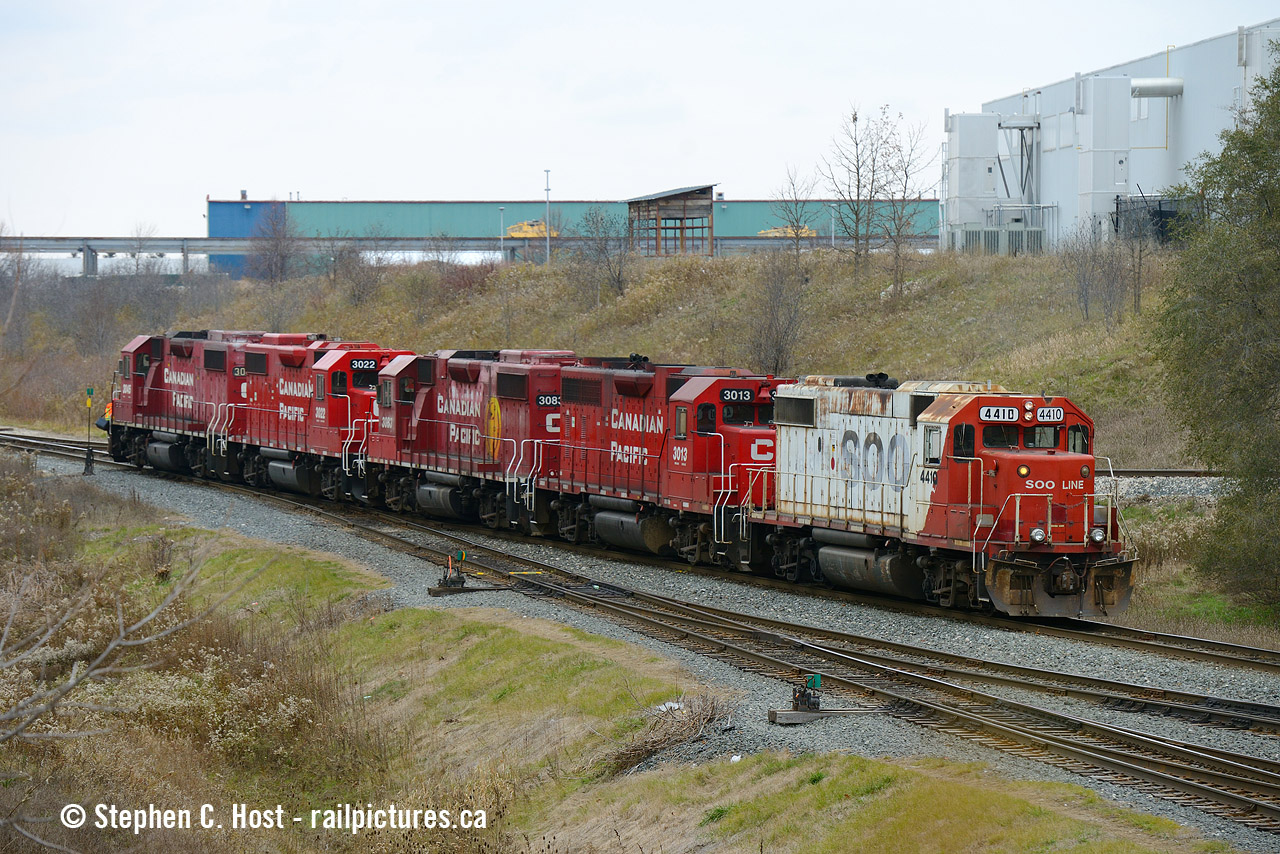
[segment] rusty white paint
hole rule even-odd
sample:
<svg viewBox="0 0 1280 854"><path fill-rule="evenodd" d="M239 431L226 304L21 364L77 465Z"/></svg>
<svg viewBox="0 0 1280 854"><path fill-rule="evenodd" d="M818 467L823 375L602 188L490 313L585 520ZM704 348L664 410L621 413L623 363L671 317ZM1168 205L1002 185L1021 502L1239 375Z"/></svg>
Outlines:
<svg viewBox="0 0 1280 854"><path fill-rule="evenodd" d="M776 492L780 513L853 525L887 526L918 530L923 526L934 484L919 482L922 437L909 421L911 389L892 390L855 387L834 387L828 377L808 377L804 383L779 389L779 396L814 399L815 427L777 424L778 483Z"/></svg>

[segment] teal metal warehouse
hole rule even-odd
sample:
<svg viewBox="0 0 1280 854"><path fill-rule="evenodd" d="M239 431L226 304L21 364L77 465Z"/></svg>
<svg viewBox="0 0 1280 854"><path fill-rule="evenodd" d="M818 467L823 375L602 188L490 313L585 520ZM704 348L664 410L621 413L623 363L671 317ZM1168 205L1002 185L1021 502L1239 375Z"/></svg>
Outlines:
<svg viewBox="0 0 1280 854"><path fill-rule="evenodd" d="M239 200L208 200L208 237L252 238L260 234L269 211L282 207L292 232L301 237L390 238L423 241L423 248L452 245L460 249L497 251L501 240L519 223L539 223L547 217L546 200L440 201L289 201L250 199L244 192ZM760 234L785 225L771 200L733 200L716 193L703 241L689 241L687 254L718 254L766 246L778 241ZM624 223L628 221L629 205L626 201L553 200L549 208L553 235L580 233L583 217L594 207ZM831 199L809 201L814 243L824 243L832 237ZM915 222L920 237L936 235L938 226L937 199L916 201L921 211ZM243 256L211 256L211 264L236 276L243 271ZM683 192L704 190L709 198L713 184L631 199L632 205Z"/></svg>

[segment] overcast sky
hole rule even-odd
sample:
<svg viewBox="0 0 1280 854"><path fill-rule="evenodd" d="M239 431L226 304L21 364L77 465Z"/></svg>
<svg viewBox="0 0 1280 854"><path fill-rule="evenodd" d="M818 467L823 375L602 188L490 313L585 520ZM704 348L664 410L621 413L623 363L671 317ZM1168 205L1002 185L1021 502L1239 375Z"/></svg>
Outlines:
<svg viewBox="0 0 1280 854"><path fill-rule="evenodd" d="M767 198L783 183L788 165L812 172L849 107L888 104L941 143L943 110L973 111L987 100L1258 23L1280 14L1274 0L1037 3L893 2L802 3L789 0L468 3L427 0L187 3L183 2L0 0L0 218L11 234L123 236L146 224L163 236L204 235L205 198L287 199L295 191L304 199L542 199L545 169L551 168L552 199L619 199L686 185L715 182L728 198Z"/></svg>

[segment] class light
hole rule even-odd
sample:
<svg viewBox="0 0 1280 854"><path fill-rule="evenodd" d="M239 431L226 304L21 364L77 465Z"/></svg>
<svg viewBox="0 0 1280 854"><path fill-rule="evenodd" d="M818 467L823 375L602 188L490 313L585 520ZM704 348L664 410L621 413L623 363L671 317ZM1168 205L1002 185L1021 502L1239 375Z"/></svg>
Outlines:
<svg viewBox="0 0 1280 854"><path fill-rule="evenodd" d="M1090 538L1094 543L1101 544L1105 539L1106 535L1104 529L1100 528L1093 528L1090 533Z"/></svg>
<svg viewBox="0 0 1280 854"><path fill-rule="evenodd" d="M1028 465L1024 464L1018 467L1016 471L1018 476L1023 478L1028 477L1030 473L1030 469Z"/></svg>
<svg viewBox="0 0 1280 854"><path fill-rule="evenodd" d="M1090 476L1090 468L1087 464L1081 466L1080 472L1082 477L1087 478Z"/></svg>
<svg viewBox="0 0 1280 854"><path fill-rule="evenodd" d="M1044 542L1046 538L1046 534L1044 529L1038 527L1032 529L1030 533L1030 539L1035 543L1039 544Z"/></svg>

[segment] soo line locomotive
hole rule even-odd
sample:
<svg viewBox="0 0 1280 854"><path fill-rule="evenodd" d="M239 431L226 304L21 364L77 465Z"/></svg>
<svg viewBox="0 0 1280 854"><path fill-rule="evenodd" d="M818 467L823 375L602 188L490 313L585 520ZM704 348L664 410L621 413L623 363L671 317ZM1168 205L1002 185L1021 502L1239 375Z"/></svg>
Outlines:
<svg viewBox="0 0 1280 854"><path fill-rule="evenodd" d="M566 350L438 351L425 355L317 335L208 330L137 336L123 350L113 385L109 435L112 456L138 465L484 524L577 543L591 542L739 570L1015 615L1069 616L1118 614L1131 598L1134 554L1125 547L1115 495L1096 492L1093 421L1066 398L1014 393L986 382L896 381L878 373L862 377L810 376L795 382L734 368L655 364L642 357L587 358Z"/></svg>

